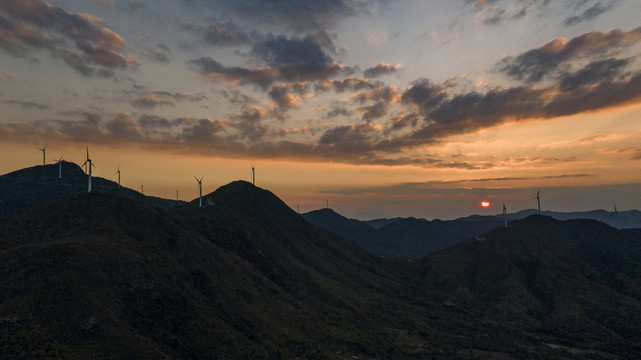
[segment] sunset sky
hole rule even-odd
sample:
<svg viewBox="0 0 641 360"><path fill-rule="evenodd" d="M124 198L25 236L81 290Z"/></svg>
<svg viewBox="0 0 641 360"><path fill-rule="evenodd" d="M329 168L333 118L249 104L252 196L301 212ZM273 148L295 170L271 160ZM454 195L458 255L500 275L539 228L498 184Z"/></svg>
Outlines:
<svg viewBox="0 0 641 360"><path fill-rule="evenodd" d="M156 196L189 200L197 196L198 188L193 176L202 177L205 194L235 179L249 180L252 163L256 167L257 185L275 193L295 210L306 212L329 205L342 215L364 219L399 216L449 219L467 215L500 213L504 202L509 212L537 207L534 197L540 186L542 210L577 211L616 207L621 211L641 207L641 4L639 0L326 0L12 0L0 2L0 174L43 163L39 148L47 144L47 163L60 158L82 164L87 141L97 176L114 180L119 165L123 185ZM482 209L480 201L489 201L491 206Z"/></svg>

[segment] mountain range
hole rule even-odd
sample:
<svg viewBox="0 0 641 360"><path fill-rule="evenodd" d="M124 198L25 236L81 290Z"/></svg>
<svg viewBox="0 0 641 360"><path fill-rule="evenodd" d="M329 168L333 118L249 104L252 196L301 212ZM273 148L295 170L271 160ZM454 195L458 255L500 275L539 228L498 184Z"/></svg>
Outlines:
<svg viewBox="0 0 641 360"><path fill-rule="evenodd" d="M422 257L460 242L474 237L499 226L504 226L505 222L510 222L522 219L532 215L543 215L559 220L584 219L596 220L617 228L641 228L641 211L635 210L623 211L615 213L602 210L597 210L586 212L560 212L529 210L525 210L505 215L485 216L476 215L450 220L433 220L419 219L411 217L405 218L378 219L366 221L347 218L330 209L321 209L302 214L301 216L313 223L354 242L374 255L383 256Z"/></svg>
<svg viewBox="0 0 641 360"><path fill-rule="evenodd" d="M116 191L108 180L96 178L94 192L86 193L86 175L81 171L64 181L43 174L41 166L0 176L2 207L9 207L0 220L0 358L18 358L261 359L285 358L354 359L636 359L641 350L641 229L618 230L595 220L559 220L536 214L495 228L418 259L374 256L355 243L315 225L298 215L272 193L243 181L232 182L203 197L203 208L197 202L179 203L146 197L132 190ZM21 197L9 197L6 185Z"/></svg>

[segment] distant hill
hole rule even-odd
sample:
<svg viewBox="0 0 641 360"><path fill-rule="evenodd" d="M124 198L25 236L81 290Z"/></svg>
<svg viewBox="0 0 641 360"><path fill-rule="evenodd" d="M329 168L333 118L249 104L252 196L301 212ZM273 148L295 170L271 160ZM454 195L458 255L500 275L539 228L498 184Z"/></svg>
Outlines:
<svg viewBox="0 0 641 360"><path fill-rule="evenodd" d="M626 229L641 228L641 211L635 210L619 211L615 214L613 211L597 210L582 212L565 212L543 211L539 212L534 209L529 209L510 214L508 214L508 219L513 220L522 219L531 215L537 214L551 217L558 220L585 219L596 220L616 228Z"/></svg>
<svg viewBox="0 0 641 360"><path fill-rule="evenodd" d="M421 257L470 238L503 224L503 220L497 217L489 216L475 216L447 221L438 220L428 221L424 219L411 218L379 219L373 222L376 228L368 225L372 222L365 222L353 219L348 219L330 209L324 209L302 214L304 218L313 223L337 234L357 244L375 255L386 256Z"/></svg>
<svg viewBox="0 0 641 360"><path fill-rule="evenodd" d="M61 161L62 176L60 179L60 164L54 164L26 168L0 176L0 220L52 199L63 197L68 195L87 192L88 175L74 162ZM118 188L118 183L95 176L92 179L92 189L99 192L108 192L124 197L136 200L145 204L163 208L167 208L179 205L184 202L143 195L139 192L123 187Z"/></svg>
<svg viewBox="0 0 641 360"><path fill-rule="evenodd" d="M424 276L416 279L430 293L424 296L435 296L434 291L440 293L444 302L455 310L468 312L471 318L480 317L489 341L500 341L507 331L537 337L550 346L565 349L581 358L639 358L641 351L641 251L641 230L617 230L602 223L590 220L577 220L559 221L542 215L533 215L528 218L511 223L507 229L499 227L477 238L466 241L431 255L421 261ZM604 349L609 349L610 356L603 354Z"/></svg>

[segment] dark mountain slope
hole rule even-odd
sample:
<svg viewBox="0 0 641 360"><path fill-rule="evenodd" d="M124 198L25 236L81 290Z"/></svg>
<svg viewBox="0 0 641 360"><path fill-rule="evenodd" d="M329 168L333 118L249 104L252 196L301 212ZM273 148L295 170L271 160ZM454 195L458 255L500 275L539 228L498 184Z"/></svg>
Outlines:
<svg viewBox="0 0 641 360"><path fill-rule="evenodd" d="M52 199L63 197L69 195L87 192L88 175L75 163L62 161L62 178L59 178L59 165L55 164L26 168L0 176L0 220ZM102 192L108 192L124 197L136 200L145 204L163 208L167 208L184 203L176 201L147 196L133 190L123 187L119 188L116 182L93 176L92 181L92 190Z"/></svg>
<svg viewBox="0 0 641 360"><path fill-rule="evenodd" d="M425 338L401 330L415 309L391 296L400 286L392 276L380 270L368 255L351 243L314 226L299 217L271 193L240 181L224 187L207 197L207 207L199 208L191 203L178 211L166 211L105 193L77 194L36 206L0 224L0 358L30 358L33 350L54 358L342 358L341 353L370 357L413 358L416 347Z"/></svg>
<svg viewBox="0 0 641 360"><path fill-rule="evenodd" d="M615 214L615 212L603 210L596 210L581 212L566 212L544 211L539 212L535 209L528 209L512 214L507 215L509 220L515 220L522 219L534 214L537 214L551 217L558 220L585 219L597 220L616 228L630 229L631 228L641 228L641 211L635 210L620 211Z"/></svg>
<svg viewBox="0 0 641 360"><path fill-rule="evenodd" d="M641 354L641 281L641 230L619 231L599 222L588 220L573 220L561 222L548 217L536 215L513 223L507 229L498 228L472 240L461 243L427 257L423 262L424 286L442 294L450 306L470 312L470 318L491 329L509 329L524 338L538 338L542 342L582 349L584 354L605 353L622 358L636 358L629 354Z"/></svg>
<svg viewBox="0 0 641 360"><path fill-rule="evenodd" d="M364 222L357 220L345 218L331 209L319 209L301 215L302 217L316 225L328 230L342 237L351 241L364 249L368 249L373 253L379 253L376 251L371 251L371 246L376 235L376 230Z"/></svg>
<svg viewBox="0 0 641 360"><path fill-rule="evenodd" d="M193 232L178 226L168 214L129 200L108 195L91 193L64 198L25 212L0 226L0 288L0 313L5 322L1 328L3 339L11 339L12 346L3 347L4 358L16 356L34 343L42 344L52 357L66 357L162 358L169 357L205 358L216 356L265 357L270 348L269 341L277 341L282 334L271 324L277 324L272 317L286 314L293 309L285 304L276 307L264 301L263 297L280 297L280 290L271 286L265 278L242 260ZM251 340L260 337L262 343Z"/></svg>

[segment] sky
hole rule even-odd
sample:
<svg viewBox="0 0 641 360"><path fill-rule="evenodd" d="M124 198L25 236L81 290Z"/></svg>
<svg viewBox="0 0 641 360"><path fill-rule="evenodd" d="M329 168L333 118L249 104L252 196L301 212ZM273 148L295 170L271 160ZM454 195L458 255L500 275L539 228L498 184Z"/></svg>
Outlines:
<svg viewBox="0 0 641 360"><path fill-rule="evenodd" d="M256 167L256 184L273 192L300 213L329 206L345 216L362 219L402 216L449 219L475 214L498 214L505 205L509 213L536 207L535 196L540 187L542 210L575 211L641 208L641 3L637 0L327 0L25 0L0 2L0 174L41 164L44 144L48 163L63 159L83 164L87 143L98 176L114 180L120 167L123 185L156 196L192 201L199 193L195 177L203 177L204 194L234 180L251 180L251 166ZM480 201L489 201L491 206L482 209Z"/></svg>

